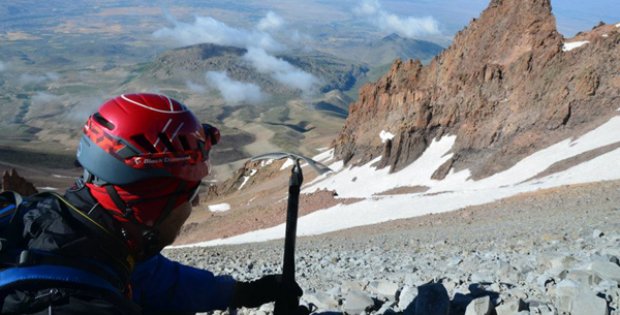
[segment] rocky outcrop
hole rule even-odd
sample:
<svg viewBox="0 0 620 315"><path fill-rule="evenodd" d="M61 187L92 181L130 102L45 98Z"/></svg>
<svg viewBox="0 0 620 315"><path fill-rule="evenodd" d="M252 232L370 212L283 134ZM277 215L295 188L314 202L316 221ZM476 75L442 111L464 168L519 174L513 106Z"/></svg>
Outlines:
<svg viewBox="0 0 620 315"><path fill-rule="evenodd" d="M218 184L209 186L208 191L205 197L205 201L216 199L219 197L229 195L242 189L247 189L256 183L262 183L273 177L278 175L282 166L285 162L285 160L273 161L269 162L265 161L253 161L249 160L229 178L225 181Z"/></svg>
<svg viewBox="0 0 620 315"><path fill-rule="evenodd" d="M2 185L0 188L0 190L13 191L25 196L34 194L38 192L34 185L19 175L15 169L11 169L4 172L2 178Z"/></svg>
<svg viewBox="0 0 620 315"><path fill-rule="evenodd" d="M620 90L620 81L617 77L617 65L620 60L620 28L602 24L590 32L580 34L578 38L587 38L588 44L572 50L563 51L564 38L557 31L549 0L502 1L493 0L481 16L456 35L452 45L425 66L417 61L396 61L387 74L375 83L363 86L358 101L350 106L349 116L343 129L334 142L336 155L346 162L363 163L382 155L380 166L389 166L395 171L417 159L434 138L449 134L458 136L449 165L457 169L469 168L475 178L487 176L512 165L521 158L564 138L578 135L596 126L616 112ZM395 135L387 149L378 136L383 129ZM448 173L443 170L439 176Z"/></svg>

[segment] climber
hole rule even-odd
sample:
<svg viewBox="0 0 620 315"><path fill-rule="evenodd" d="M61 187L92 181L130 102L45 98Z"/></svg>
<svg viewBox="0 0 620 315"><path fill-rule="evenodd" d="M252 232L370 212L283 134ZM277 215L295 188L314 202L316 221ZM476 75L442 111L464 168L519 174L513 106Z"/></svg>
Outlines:
<svg viewBox="0 0 620 315"><path fill-rule="evenodd" d="M106 101L86 122L77 152L77 161L83 169L83 175L62 195L47 193L26 197L13 213L9 224L0 227L0 264L0 314L188 314L228 308L255 307L282 298L296 300L303 294L298 285L283 285L279 275L268 275L250 282L237 281L226 275L215 276L212 272L183 265L165 258L159 251L173 242L197 201L201 181L209 172L209 151L220 139L219 130L211 125L201 123L185 105L167 96L154 94L125 94Z"/></svg>

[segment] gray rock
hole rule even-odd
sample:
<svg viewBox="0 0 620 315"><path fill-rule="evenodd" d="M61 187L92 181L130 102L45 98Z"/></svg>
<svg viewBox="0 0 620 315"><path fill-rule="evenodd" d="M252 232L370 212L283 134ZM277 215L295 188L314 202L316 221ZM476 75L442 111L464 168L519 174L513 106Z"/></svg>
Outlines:
<svg viewBox="0 0 620 315"><path fill-rule="evenodd" d="M463 261L463 259L459 256L455 256L451 258L446 262L446 265L449 267L455 267L462 263Z"/></svg>
<svg viewBox="0 0 620 315"><path fill-rule="evenodd" d="M465 315L497 315L495 308L489 296L485 296L472 300L474 301L470 302L466 309Z"/></svg>
<svg viewBox="0 0 620 315"><path fill-rule="evenodd" d="M306 302L314 304L319 309L322 311L333 311L338 310L339 304L337 300L329 294L321 292L309 294L304 294L302 298Z"/></svg>
<svg viewBox="0 0 620 315"><path fill-rule="evenodd" d="M399 289L399 285L393 282L382 280L379 281L373 281L369 283L368 288L371 292L383 297L387 298L389 300L396 301L396 295Z"/></svg>
<svg viewBox="0 0 620 315"><path fill-rule="evenodd" d="M502 282L510 283L514 284L519 282L523 277L522 275L517 268L513 266L509 263L505 262L501 261L503 262L499 262L498 271L499 280Z"/></svg>
<svg viewBox="0 0 620 315"><path fill-rule="evenodd" d="M597 229L595 229L592 234L592 237L596 239L596 238L600 238L605 235L601 230Z"/></svg>
<svg viewBox="0 0 620 315"><path fill-rule="evenodd" d="M399 294L398 305L399 310L404 311L408 308L409 304L410 306L418 294L418 292L417 288L410 286L404 286Z"/></svg>
<svg viewBox="0 0 620 315"><path fill-rule="evenodd" d="M555 281L552 276L546 275L548 274L544 274L539 276L538 276L536 280L536 283L541 290L545 291L548 285L551 284L555 283Z"/></svg>
<svg viewBox="0 0 620 315"><path fill-rule="evenodd" d="M415 315L425 315L429 314L440 315L445 315L449 314L450 308L450 299L444 286L438 283L429 283L418 287L418 295L415 300Z"/></svg>
<svg viewBox="0 0 620 315"><path fill-rule="evenodd" d="M548 315L557 315L557 312L553 311L556 310L551 306L544 304L540 304L542 305L532 306L529 308L529 312L533 314ZM513 313L510 314L517 314L517 312Z"/></svg>
<svg viewBox="0 0 620 315"><path fill-rule="evenodd" d="M517 300L513 300L507 301L496 307L496 311L497 315L514 315L521 311L528 310L527 304L522 300L520 299L515 299Z"/></svg>
<svg viewBox="0 0 620 315"><path fill-rule="evenodd" d="M386 302L377 310L375 314L378 315L397 314L391 309L393 305L393 304L389 302Z"/></svg>
<svg viewBox="0 0 620 315"><path fill-rule="evenodd" d="M490 283L494 282L494 279L492 275L488 272L484 271L479 271L481 272L476 272L471 275L470 281L474 283Z"/></svg>
<svg viewBox="0 0 620 315"><path fill-rule="evenodd" d="M345 296L345 301L343 307L344 311L350 314L360 314L373 307L374 305L374 300L369 296L363 292L356 290L352 290Z"/></svg>
<svg viewBox="0 0 620 315"><path fill-rule="evenodd" d="M602 279L598 275L591 271L587 270L572 270L566 275L565 279L571 280L579 283L583 285L590 286L597 285Z"/></svg>
<svg viewBox="0 0 620 315"><path fill-rule="evenodd" d="M600 261L593 261L586 266L586 270L592 271L596 274L603 279L616 281L620 282L620 266L610 262Z"/></svg>
<svg viewBox="0 0 620 315"><path fill-rule="evenodd" d="M569 313L575 315L607 315L607 304L605 300L597 296L588 288L578 283L571 280L562 280L557 286L555 291L556 303L559 312Z"/></svg>
<svg viewBox="0 0 620 315"><path fill-rule="evenodd" d="M341 290L345 292L350 291L363 291L365 288L367 284L365 281L343 281Z"/></svg>
<svg viewBox="0 0 620 315"><path fill-rule="evenodd" d="M558 256L560 257L555 257L551 258L548 262L548 267L551 269L557 269L564 270L569 269L573 267L577 261L574 257L570 256Z"/></svg>

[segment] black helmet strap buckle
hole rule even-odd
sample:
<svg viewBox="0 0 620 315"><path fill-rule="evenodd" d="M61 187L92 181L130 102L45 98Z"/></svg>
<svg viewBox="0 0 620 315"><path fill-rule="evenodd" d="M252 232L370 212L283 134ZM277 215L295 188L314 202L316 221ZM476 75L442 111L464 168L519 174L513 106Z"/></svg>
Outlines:
<svg viewBox="0 0 620 315"><path fill-rule="evenodd" d="M119 210L123 211L123 217L129 220L142 230L141 234L143 239L145 252L152 252L158 245L159 237L157 228L169 215L172 211L176 203L179 194L183 192L188 184L184 181L181 181L175 192L168 199L160 216L152 227L139 223L135 217L134 212L130 204L124 202L112 184L105 185L106 191Z"/></svg>

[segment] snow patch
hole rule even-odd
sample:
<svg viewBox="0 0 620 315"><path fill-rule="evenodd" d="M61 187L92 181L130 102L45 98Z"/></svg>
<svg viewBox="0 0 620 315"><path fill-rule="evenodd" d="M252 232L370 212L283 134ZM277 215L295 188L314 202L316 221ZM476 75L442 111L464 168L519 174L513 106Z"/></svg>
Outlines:
<svg viewBox="0 0 620 315"><path fill-rule="evenodd" d="M269 159L267 160L262 160L260 164L261 169L262 168L267 166L273 164L274 160L275 159Z"/></svg>
<svg viewBox="0 0 620 315"><path fill-rule="evenodd" d="M334 150L332 147L332 149L325 151L311 158L314 160L320 162L324 162L328 161L333 160L334 156Z"/></svg>
<svg viewBox="0 0 620 315"><path fill-rule="evenodd" d="M566 52L570 51L577 48L581 47L589 43L589 41L575 41L577 42L564 43L563 47L563 51Z"/></svg>
<svg viewBox="0 0 620 315"><path fill-rule="evenodd" d="M280 169L280 171L281 171L293 166L294 164L294 160L290 158L287 158L287 160L282 166ZM308 163L304 162L301 162L300 165L301 168L308 166Z"/></svg>
<svg viewBox="0 0 620 315"><path fill-rule="evenodd" d="M58 191L58 188L47 186L43 187L37 187L37 190L52 191Z"/></svg>
<svg viewBox="0 0 620 315"><path fill-rule="evenodd" d="M615 25L617 28L620 28L620 23L619 23Z"/></svg>
<svg viewBox="0 0 620 315"><path fill-rule="evenodd" d="M73 178L70 176L68 176L56 174L52 174L52 177L55 178Z"/></svg>
<svg viewBox="0 0 620 315"><path fill-rule="evenodd" d="M280 171L281 171L293 166L294 163L292 159L287 159L283 164L280 169Z"/></svg>
<svg viewBox="0 0 620 315"><path fill-rule="evenodd" d="M209 205L208 208L211 212L222 212L229 211L230 209L230 204L226 203L223 203L219 204Z"/></svg>
<svg viewBox="0 0 620 315"><path fill-rule="evenodd" d="M607 34L602 34L603 39L604 38L608 38L610 36Z"/></svg>
<svg viewBox="0 0 620 315"><path fill-rule="evenodd" d="M256 169L252 169L250 172L249 176L244 176L243 182L242 183L239 187L238 190L241 190L249 180L251 177L257 173L257 171Z"/></svg>
<svg viewBox="0 0 620 315"><path fill-rule="evenodd" d="M392 140L394 138L394 134L391 133L384 130L382 130L379 135L381 139L382 143L384 143L388 141L388 140Z"/></svg>
<svg viewBox="0 0 620 315"><path fill-rule="evenodd" d="M391 173L389 168L377 169L374 165L382 158L379 157L362 166L354 167L349 167L345 170L339 171L343 168L342 161L329 167L339 173L326 177L326 180L319 182L303 189L303 193L311 193L321 189L335 190L341 198L367 198L375 194L394 188L405 186L412 186L417 185L430 186L431 177L435 170L452 157L452 154L448 154L456 140L456 136L445 136L438 140L433 140L430 145L420 158L399 172Z"/></svg>

